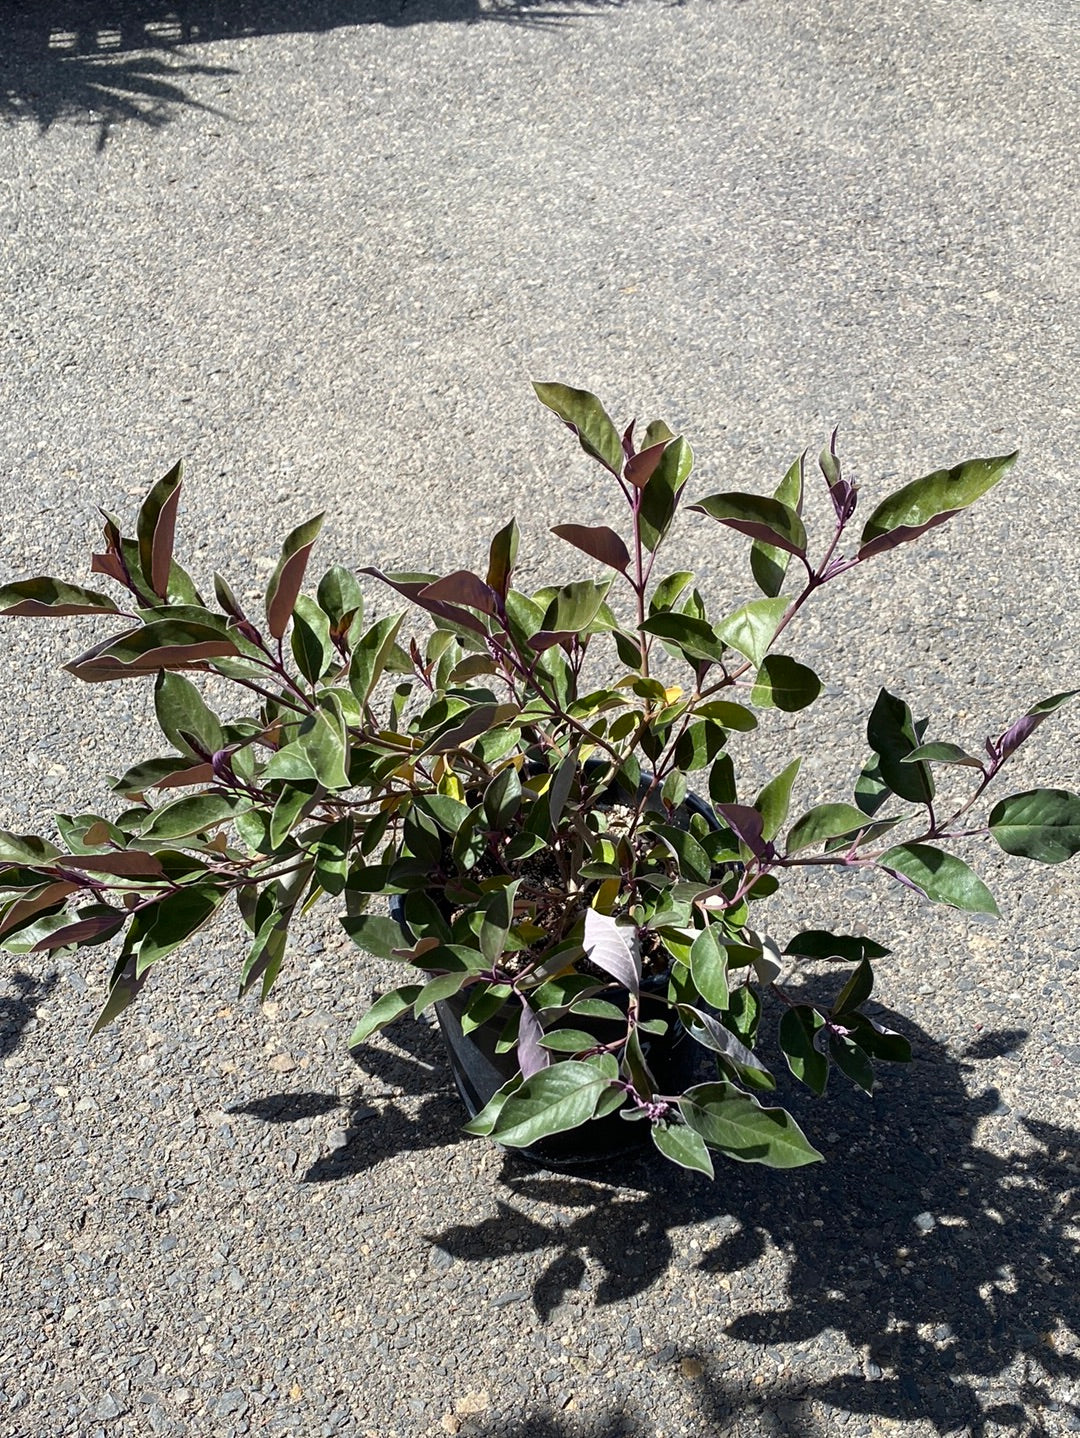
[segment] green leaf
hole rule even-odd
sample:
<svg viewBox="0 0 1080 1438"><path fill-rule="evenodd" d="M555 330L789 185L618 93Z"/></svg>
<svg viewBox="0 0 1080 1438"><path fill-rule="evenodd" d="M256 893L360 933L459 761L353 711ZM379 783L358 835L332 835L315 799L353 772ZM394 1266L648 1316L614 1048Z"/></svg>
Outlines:
<svg viewBox="0 0 1080 1438"><path fill-rule="evenodd" d="M544 1048L557 1052L578 1053L598 1047L596 1037L582 1030L570 1028L555 1028L545 1033L539 1041Z"/></svg>
<svg viewBox="0 0 1080 1438"><path fill-rule="evenodd" d="M407 944L400 925L394 920L386 916L361 914L341 918L341 924L357 946L376 957L384 959L401 959L400 951L406 948Z"/></svg>
<svg viewBox="0 0 1080 1438"><path fill-rule="evenodd" d="M347 770L347 749L343 722L338 715L332 716L321 708L317 714L307 716L300 724L296 743L307 758L318 782L329 791L336 792L348 789L350 785ZM263 776L270 776L269 764Z"/></svg>
<svg viewBox="0 0 1080 1438"><path fill-rule="evenodd" d="M551 410L576 433L583 451L599 461L613 474L618 476L622 473L623 451L618 431L597 397L588 391L576 389L557 383L534 383L533 387L538 399Z"/></svg>
<svg viewBox="0 0 1080 1438"><path fill-rule="evenodd" d="M717 938L714 930L710 927L701 931L694 940L690 952L690 966L694 984L702 998L707 1004L720 1011L726 1010L729 1000L729 990L727 976L727 951Z"/></svg>
<svg viewBox="0 0 1080 1438"><path fill-rule="evenodd" d="M961 511L997 484L1016 460L1018 451L1005 456L967 461L950 469L939 470L906 485L878 505L867 521L863 530L858 558L864 559L912 540Z"/></svg>
<svg viewBox="0 0 1080 1438"><path fill-rule="evenodd" d="M329 667L334 654L334 647L331 638L329 617L315 601L306 595L299 595L295 603L292 618L291 650L300 672L312 683L317 683Z"/></svg>
<svg viewBox="0 0 1080 1438"><path fill-rule="evenodd" d="M724 646L713 627L706 622L688 615L668 612L661 612L648 617L640 627L645 632L659 637L676 645L692 661L699 659L718 664L723 658Z"/></svg>
<svg viewBox="0 0 1080 1438"><path fill-rule="evenodd" d="M118 613L119 609L112 599L107 595L45 576L15 582L0 586L0 614L10 616L49 616L60 617L83 614Z"/></svg>
<svg viewBox="0 0 1080 1438"><path fill-rule="evenodd" d="M182 465L178 462L166 475L153 486L140 509L137 520L137 537L140 567L143 575L156 595L163 599L168 597L176 514L182 482Z"/></svg>
<svg viewBox="0 0 1080 1438"><path fill-rule="evenodd" d="M694 578L693 571L680 571L668 576L656 585L649 603L650 614L671 610L688 586L692 585Z"/></svg>
<svg viewBox="0 0 1080 1438"><path fill-rule="evenodd" d="M708 497L691 506L692 511L703 513L733 529L766 544L800 556L805 555L807 536L801 519L795 509L779 500L750 494L731 492Z"/></svg>
<svg viewBox="0 0 1080 1438"><path fill-rule="evenodd" d="M748 732L757 727L757 719L753 712L742 705L732 701L718 700L711 700L695 707L695 714L700 718L712 720L726 729L741 732Z"/></svg>
<svg viewBox="0 0 1080 1438"><path fill-rule="evenodd" d="M358 628L363 616L363 593L358 580L351 570L336 564L329 568L320 580L317 591L318 604L329 619L333 630L340 635L353 632L354 628Z"/></svg>
<svg viewBox="0 0 1080 1438"><path fill-rule="evenodd" d="M436 975L425 983L413 1003L413 1016L418 1018L425 1009L454 995L469 981L472 975L469 969L464 968L453 972Z"/></svg>
<svg viewBox="0 0 1080 1438"><path fill-rule="evenodd" d="M371 626L360 641L355 645L348 675L349 687L361 705L365 704L383 672L396 640L404 615L386 616Z"/></svg>
<svg viewBox="0 0 1080 1438"><path fill-rule="evenodd" d="M830 839L853 833L867 824L867 818L861 811L845 803L815 805L792 825L787 838L786 851L789 856L803 849L820 844Z"/></svg>
<svg viewBox="0 0 1080 1438"><path fill-rule="evenodd" d="M845 1037L833 1035L829 1041L829 1051L834 1063L846 1076L867 1093L871 1093L873 1089L873 1070L871 1062L865 1051L855 1042Z"/></svg>
<svg viewBox="0 0 1080 1438"><path fill-rule="evenodd" d="M871 959L887 957L891 950L862 935L837 935L821 930L808 930L800 933L793 938L784 950L785 954L803 958L820 959L830 959L837 958L857 964L867 958Z"/></svg>
<svg viewBox="0 0 1080 1438"><path fill-rule="evenodd" d="M944 903L956 908L973 912L983 912L999 916L999 911L992 894L969 866L957 857L926 844L912 843L893 847L877 860L880 867L907 880L933 901Z"/></svg>
<svg viewBox="0 0 1080 1438"><path fill-rule="evenodd" d="M837 1019L856 1010L872 995L874 978L872 969L868 960L864 957L837 997L832 1008L833 1017Z"/></svg>
<svg viewBox="0 0 1080 1438"><path fill-rule="evenodd" d="M786 712L794 712L805 708L814 703L822 689L821 681L810 668L784 655L769 653L762 662L751 693L752 702L760 707L774 707Z"/></svg>
<svg viewBox="0 0 1080 1438"><path fill-rule="evenodd" d="M703 846L689 833L673 825L649 821L649 831L657 836L675 855L679 862L680 869L683 874L707 884L711 880L712 862Z"/></svg>
<svg viewBox="0 0 1080 1438"><path fill-rule="evenodd" d="M492 830L506 830L521 806L522 788L517 768L511 763L491 781L484 793L483 804L485 817Z"/></svg>
<svg viewBox="0 0 1080 1438"><path fill-rule="evenodd" d="M468 806L453 797L437 793L431 793L416 797L416 802L418 807L428 814L445 833L455 835L469 818L471 812Z"/></svg>
<svg viewBox="0 0 1080 1438"><path fill-rule="evenodd" d="M918 762L932 762L973 767L985 772L984 760L967 752L953 743L936 742L920 745L904 756L901 762L907 764Z"/></svg>
<svg viewBox="0 0 1080 1438"><path fill-rule="evenodd" d="M154 690L155 711L160 728L177 750L195 760L203 760L226 746L220 722L206 704L198 688L189 680L178 674L162 670L156 676ZM204 753L199 753L185 736L196 739Z"/></svg>
<svg viewBox="0 0 1080 1438"><path fill-rule="evenodd" d="M513 923L514 913L514 902L520 879L502 888L497 889L488 899L484 907L479 936L480 948L488 965L494 965L504 952L508 933Z"/></svg>
<svg viewBox="0 0 1080 1438"><path fill-rule="evenodd" d="M347 1040L347 1047L355 1048L376 1032L381 1030L412 1007L421 991L421 985L406 985L390 991L375 1001L357 1024Z"/></svg>
<svg viewBox="0 0 1080 1438"><path fill-rule="evenodd" d="M317 802L317 789L315 794L296 788L285 786L279 795L272 812L270 822L270 841L272 849L277 850L284 842L307 806Z"/></svg>
<svg viewBox="0 0 1080 1438"><path fill-rule="evenodd" d="M323 518L320 514L300 525L289 534L283 544L281 556L268 584L265 599L267 622L271 635L278 640L283 637L294 609L311 551L322 526Z"/></svg>
<svg viewBox="0 0 1080 1438"><path fill-rule="evenodd" d="M783 771L764 786L758 795L753 806L762 816L762 837L767 841L774 839L787 820L793 784L801 766L802 758L795 758Z"/></svg>
<svg viewBox="0 0 1080 1438"><path fill-rule="evenodd" d="M60 851L49 842L35 835L19 835L5 831L0 831L0 865L25 865L31 867L43 865L59 855Z"/></svg>
<svg viewBox="0 0 1080 1438"><path fill-rule="evenodd" d="M867 738L871 748L878 756L881 779L895 795L910 802L928 805L934 796L935 788L929 766L921 761L915 763L903 762L918 746L919 738L910 709L905 702L882 688L869 717L867 728Z"/></svg>
<svg viewBox="0 0 1080 1438"><path fill-rule="evenodd" d="M820 1160L823 1156L810 1145L799 1127L787 1112L778 1108L764 1108L751 1096L726 1083L712 1083L692 1086L678 1104L686 1122L713 1148L740 1162L755 1162L779 1169L793 1168Z"/></svg>
<svg viewBox="0 0 1080 1438"><path fill-rule="evenodd" d="M786 574L790 558L790 551L758 540L751 546L750 557L751 571L758 586L767 597L775 597L780 593ZM774 498L797 514L801 514L805 451L792 464L774 494Z"/></svg>
<svg viewBox="0 0 1080 1438"><path fill-rule="evenodd" d="M678 1004L678 1013L690 1037L716 1053L725 1068L733 1071L745 1083L757 1088L770 1089L775 1088L775 1081L766 1067L743 1041L724 1024L703 1011L687 1004Z"/></svg>
<svg viewBox="0 0 1080 1438"><path fill-rule="evenodd" d="M642 542L651 554L658 548L669 529L679 501L679 497L692 471L693 455L689 445L683 438L672 438L663 452L659 462L641 491L639 527Z"/></svg>
<svg viewBox="0 0 1080 1438"><path fill-rule="evenodd" d="M600 583L589 581L580 581L569 584L557 590L547 607L542 624L542 633L579 634L586 629L596 617L610 587L611 580Z"/></svg>
<svg viewBox="0 0 1080 1438"><path fill-rule="evenodd" d="M552 1134L577 1127L591 1118L602 1096L618 1078L618 1064L611 1054L553 1064L533 1075L505 1100L491 1130L492 1137L505 1147L524 1147Z"/></svg>
<svg viewBox="0 0 1080 1438"><path fill-rule="evenodd" d="M676 768L668 778L676 774L685 782L685 774L705 768L711 764L726 742L726 733L717 723L707 720L700 720L691 724L679 737L674 750L674 763ZM675 808L682 802L681 798L676 801Z"/></svg>
<svg viewBox="0 0 1080 1438"><path fill-rule="evenodd" d="M792 1074L820 1097L824 1092L827 1084L829 1064L825 1055L817 1050L814 1039L826 1022L821 1014L808 1005L798 1005L784 1010L779 1023L779 1043Z"/></svg>
<svg viewBox="0 0 1080 1438"><path fill-rule="evenodd" d="M136 977L141 977L150 966L178 947L207 923L224 900L225 891L208 884L186 886L169 894L138 914L132 922L126 945L129 951L137 950Z"/></svg>
<svg viewBox="0 0 1080 1438"><path fill-rule="evenodd" d="M1047 864L1062 863L1080 852L1080 796L1062 789L1038 789L1008 796L996 804L989 817L990 833L1005 852Z"/></svg>
<svg viewBox="0 0 1080 1438"><path fill-rule="evenodd" d="M246 808L250 802L232 794L202 793L178 799L151 814L140 835L142 840L177 840L203 833L207 830L232 819L242 803Z"/></svg>
<svg viewBox="0 0 1080 1438"><path fill-rule="evenodd" d="M136 961L134 955L123 955L114 969L106 1002L91 1030L91 1037L100 1032L135 1000L147 980L145 971L140 978L136 976Z"/></svg>
<svg viewBox="0 0 1080 1438"><path fill-rule="evenodd" d="M789 606L785 597L751 600L716 624L716 633L723 643L743 654L756 666L761 665L783 617Z"/></svg>
<svg viewBox="0 0 1080 1438"><path fill-rule="evenodd" d="M705 1142L699 1133L684 1123L657 1123L652 1125L651 1132L652 1141L660 1153L683 1168L703 1172L710 1178L714 1177L714 1167Z"/></svg>

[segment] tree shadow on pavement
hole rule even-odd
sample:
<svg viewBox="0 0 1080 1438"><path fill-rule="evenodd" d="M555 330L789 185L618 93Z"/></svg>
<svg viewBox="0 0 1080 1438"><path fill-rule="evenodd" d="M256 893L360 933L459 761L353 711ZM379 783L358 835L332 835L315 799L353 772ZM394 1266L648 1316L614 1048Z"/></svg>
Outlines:
<svg viewBox="0 0 1080 1438"><path fill-rule="evenodd" d="M398 28L428 23L500 22L551 25L622 2L618 0L577 0L569 5L558 0L61 0L59 0L6 0L0 20L0 119L34 121L43 132L62 120L94 126L100 151L115 126L132 120L160 130L186 109L220 111L195 97L201 81L238 75L232 67L189 57L185 47L262 36L330 32L340 28L370 24Z"/></svg>
<svg viewBox="0 0 1080 1438"><path fill-rule="evenodd" d="M621 1169L619 1188L589 1179L541 1173L508 1156L503 1177L511 1195L494 1218L431 1235L433 1243L462 1261L487 1262L495 1254L540 1253L546 1263L532 1294L539 1317L545 1321L591 1265L602 1274L594 1292L598 1306L644 1292L667 1272L676 1254L671 1234L688 1225L712 1225L716 1237L702 1243L695 1284L743 1273L750 1293L754 1266L769 1248L782 1250L787 1281L769 1305L749 1309L730 1280L731 1300L718 1290L717 1354L724 1351L724 1335L756 1346L805 1343L833 1329L863 1355L861 1372L843 1372L824 1382L803 1380L773 1395L776 1404L813 1400L851 1413L933 1423L939 1433L985 1434L991 1424L1046 1437L1080 1425L1080 1407L1061 1401L1080 1377L1079 1132L1010 1115L995 1088L977 1089L978 1062L1019 1048L1022 1032L987 1036L958 1059L903 1020L884 1016L913 1039L917 1061L908 1070L889 1073L873 1100L839 1083L826 1111L798 1098L791 1106L812 1136L825 1136L828 1163L786 1173L719 1162L715 1183L647 1157ZM763 1390L729 1389L707 1369L700 1381L703 1413L716 1423L763 1397ZM773 1432L812 1435L817 1428L794 1412ZM984 1123L996 1138L993 1151L978 1141ZM537 1204L553 1208L552 1221L537 1216Z"/></svg>

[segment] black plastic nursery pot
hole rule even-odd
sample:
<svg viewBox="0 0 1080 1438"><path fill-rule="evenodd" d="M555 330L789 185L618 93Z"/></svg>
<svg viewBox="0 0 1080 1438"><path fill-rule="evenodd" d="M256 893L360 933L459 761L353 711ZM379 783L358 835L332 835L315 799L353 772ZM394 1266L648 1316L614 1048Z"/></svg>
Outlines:
<svg viewBox="0 0 1080 1438"><path fill-rule="evenodd" d="M509 1007L466 1035L460 1023L468 1001L467 995L456 995L435 1005L438 1024L447 1053L455 1085L471 1118L519 1071L515 1051L497 1052L496 1045L510 1011ZM582 1169L636 1153L649 1141L650 1123L623 1119L621 1109L566 1132L551 1135L530 1146L508 1150L542 1166L554 1169ZM664 1035L640 1034L643 1053L661 1092L680 1092L692 1083L697 1049L676 1019ZM575 1018L575 1024L605 1043L620 1038L620 1026L613 1020ZM643 980L641 991L645 1013L654 1006L659 1016L661 1005L649 1005L649 994L664 995L668 981L667 974ZM613 987L598 995L626 1009L627 992Z"/></svg>
<svg viewBox="0 0 1080 1438"><path fill-rule="evenodd" d="M458 994L435 1004L436 1017L456 1087L470 1118L480 1112L497 1091L519 1072L515 1049L499 1052L496 1045L512 1012L509 1002L490 1019L466 1034L461 1023L470 995ZM651 1125L645 1120L628 1120L621 1115L629 1105L601 1118L545 1138L527 1147L507 1150L546 1168L576 1170L604 1164L639 1151L649 1143ZM672 1016L667 1032L661 1035L640 1033L641 1048L661 1093L680 1093L693 1083L699 1055L698 1046L689 1038L678 1019ZM641 988L644 1017L662 1017L664 1007L659 1001L667 992L669 972L643 978ZM623 1031L615 1020L575 1017L575 1025L604 1043L618 1041ZM629 999L626 990L613 985L596 994L626 1011ZM697 795L688 795L684 806L716 825L715 815ZM408 936L401 897L391 896L390 912Z"/></svg>

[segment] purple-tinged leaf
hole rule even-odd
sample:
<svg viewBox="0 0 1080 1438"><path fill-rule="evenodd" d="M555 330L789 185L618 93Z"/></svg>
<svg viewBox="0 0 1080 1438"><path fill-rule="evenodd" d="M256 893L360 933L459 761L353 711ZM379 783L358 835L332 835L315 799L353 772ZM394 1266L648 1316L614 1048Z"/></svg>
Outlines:
<svg viewBox="0 0 1080 1438"><path fill-rule="evenodd" d="M625 572L630 562L629 551L620 536L607 526L588 527L575 524L564 524L553 527L551 532L573 545L581 551L602 563L620 572Z"/></svg>
<svg viewBox="0 0 1080 1438"><path fill-rule="evenodd" d="M182 465L178 462L166 475L153 486L139 511L137 526L139 561L144 577L155 594L162 599L167 598L174 543L176 514L182 485Z"/></svg>
<svg viewBox="0 0 1080 1438"><path fill-rule="evenodd" d="M122 540L119 528L115 520L102 510L101 512L105 520L104 533L106 552L102 554L92 554L91 559L91 572L105 575L112 578L129 590L134 588L123 557Z"/></svg>
<svg viewBox="0 0 1080 1438"><path fill-rule="evenodd" d="M119 877L133 877L160 878L164 876L164 870L159 859L152 853L136 850L127 850L101 854L82 854L56 861L52 867L62 869L67 872L103 873Z"/></svg>
<svg viewBox="0 0 1080 1438"><path fill-rule="evenodd" d="M291 617L303 580L310 554L323 523L323 517L320 513L299 526L290 533L284 542L281 555L267 588L265 602L268 629L275 640L283 637Z"/></svg>
<svg viewBox="0 0 1080 1438"><path fill-rule="evenodd" d="M97 682L141 676L162 669L205 668L205 661L217 657L236 657L240 653L234 643L219 632L205 625L176 623L166 620L149 624L101 642L63 667L85 682Z"/></svg>
<svg viewBox="0 0 1080 1438"><path fill-rule="evenodd" d="M839 480L836 484L830 487L830 495L837 518L840 523L844 524L851 518L857 506L858 494L857 486L845 480Z"/></svg>
<svg viewBox="0 0 1080 1438"><path fill-rule="evenodd" d="M631 925L618 923L611 917L590 908L585 912L584 947L589 960L596 966L612 976L622 986L635 995L639 993L641 976L641 961L636 929Z"/></svg>
<svg viewBox="0 0 1080 1438"><path fill-rule="evenodd" d="M46 576L42 576L0 586L0 615L13 617L30 616L47 616L60 617L85 614L115 614L121 611L109 596Z"/></svg>
<svg viewBox="0 0 1080 1438"><path fill-rule="evenodd" d="M716 811L735 834L757 857L763 857L767 854L769 846L763 835L764 820L762 814L756 809L740 804L725 803L715 805Z"/></svg>
<svg viewBox="0 0 1080 1438"><path fill-rule="evenodd" d="M733 529L750 537L799 556L805 556L807 540L805 528L798 513L788 505L776 499L751 494L730 492L704 498L690 507L692 511L703 513Z"/></svg>
<svg viewBox="0 0 1080 1438"><path fill-rule="evenodd" d="M511 519L493 538L489 550L489 561L487 575L487 585L504 599L508 591L517 556L519 539L519 531L515 521Z"/></svg>
<svg viewBox="0 0 1080 1438"><path fill-rule="evenodd" d="M669 441L653 444L628 460L624 470L624 479L636 488L643 489L659 465Z"/></svg>
<svg viewBox="0 0 1080 1438"><path fill-rule="evenodd" d="M77 883L63 881L47 885L34 896L18 900L7 909L0 921L0 939L18 929L36 915L58 904L71 894L78 891L82 886Z"/></svg>
<svg viewBox="0 0 1080 1438"><path fill-rule="evenodd" d="M438 599L425 597L425 590L436 581L430 576L420 576L409 574L385 573L374 567L365 567L358 572L369 574L388 585L416 606L452 624L466 628L486 638L489 631L485 624L477 615L466 608Z"/></svg>
<svg viewBox="0 0 1080 1438"><path fill-rule="evenodd" d="M119 911L113 911L108 914L100 914L74 922L54 931L36 943L29 952L52 950L71 945L81 945L111 937L123 927L128 915Z"/></svg>
<svg viewBox="0 0 1080 1438"><path fill-rule="evenodd" d="M1017 720L997 739L987 741L988 751L995 760L994 770L1019 747L1044 720L1059 707L1080 693L1080 689L1061 693L1040 701Z"/></svg>
<svg viewBox="0 0 1080 1438"><path fill-rule="evenodd" d="M727 1059L734 1065L743 1081L762 1087L774 1087L769 1071L753 1052L729 1029L709 1014L689 1004L678 1004L679 1016L691 1037L703 1045Z"/></svg>
<svg viewBox="0 0 1080 1438"><path fill-rule="evenodd" d="M442 601L470 607L491 615L496 614L496 592L470 571L459 570L426 586L421 592L421 597L426 600Z"/></svg>
<svg viewBox="0 0 1080 1438"><path fill-rule="evenodd" d="M636 424L636 419L632 419L627 426L621 438L623 454L628 461L633 458L635 454L634 439L634 432Z"/></svg>
<svg viewBox="0 0 1080 1438"><path fill-rule="evenodd" d="M544 1031L536 1015L523 995L518 994L522 1009L518 1028L517 1057L523 1078L528 1079L551 1064L550 1052L542 1045Z"/></svg>

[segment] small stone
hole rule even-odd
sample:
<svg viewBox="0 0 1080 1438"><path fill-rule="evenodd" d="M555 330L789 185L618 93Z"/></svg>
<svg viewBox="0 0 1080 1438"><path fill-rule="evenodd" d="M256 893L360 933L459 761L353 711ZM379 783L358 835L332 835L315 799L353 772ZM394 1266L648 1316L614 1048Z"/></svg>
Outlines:
<svg viewBox="0 0 1080 1438"><path fill-rule="evenodd" d="M455 1405L455 1412L462 1417L478 1414L486 1411L490 1403L490 1397L487 1390L467 1392Z"/></svg>
<svg viewBox="0 0 1080 1438"><path fill-rule="evenodd" d="M913 1221L916 1228L925 1233L930 1232L935 1226L936 1221L931 1213L924 1211L916 1216Z"/></svg>
<svg viewBox="0 0 1080 1438"><path fill-rule="evenodd" d="M247 1400L243 1390L233 1389L224 1392L214 1405L213 1411L216 1417L224 1417L238 1412L247 1406Z"/></svg>
<svg viewBox="0 0 1080 1438"><path fill-rule="evenodd" d="M683 1377L689 1379L698 1379L704 1374L704 1366L698 1357L688 1356L682 1359L680 1363L680 1372Z"/></svg>
<svg viewBox="0 0 1080 1438"><path fill-rule="evenodd" d="M445 1413L440 1420L440 1425L444 1432L455 1435L460 1432L462 1425L460 1419L451 1413Z"/></svg>
<svg viewBox="0 0 1080 1438"><path fill-rule="evenodd" d="M277 1054L270 1058L268 1066L272 1072L279 1074L286 1074L296 1070L296 1062L290 1055L282 1053L283 1054Z"/></svg>
<svg viewBox="0 0 1080 1438"><path fill-rule="evenodd" d="M101 1421L109 1421L120 1416L122 1410L118 1400L107 1391L99 1401L94 1410L94 1418Z"/></svg>

